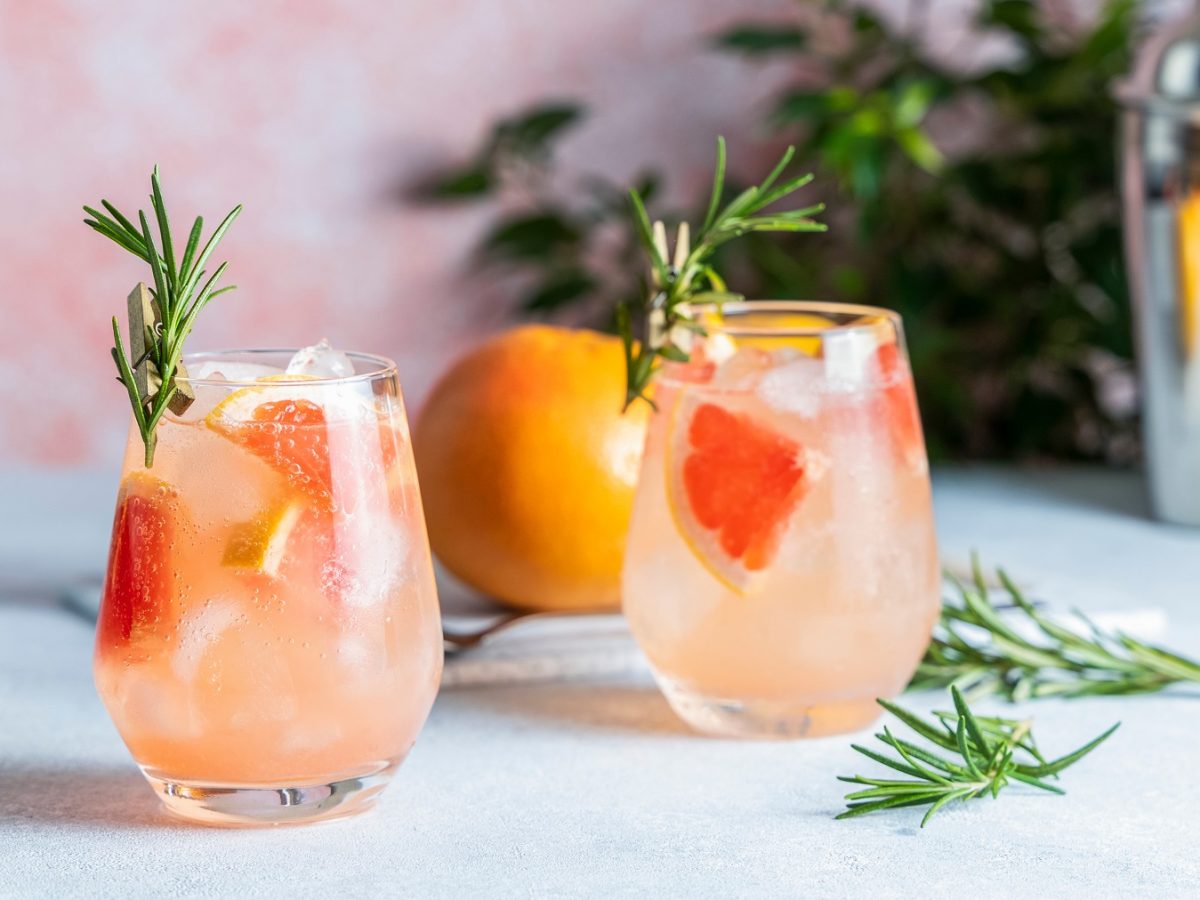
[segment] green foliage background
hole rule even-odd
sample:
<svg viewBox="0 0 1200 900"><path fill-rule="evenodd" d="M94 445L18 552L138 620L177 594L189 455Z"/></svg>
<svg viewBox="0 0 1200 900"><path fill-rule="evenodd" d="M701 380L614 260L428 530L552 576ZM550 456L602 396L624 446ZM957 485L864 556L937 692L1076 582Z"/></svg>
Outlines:
<svg viewBox="0 0 1200 900"><path fill-rule="evenodd" d="M1136 419L1131 396L1131 320L1123 268L1116 185L1116 109L1110 93L1113 78L1130 70L1138 13L1138 0L1107 0L1094 20L1073 29L1050 24L1035 0L984 0L977 28L1003 34L1016 51L1011 61L967 70L935 58L915 39L933 3L911 0L908 28L893 31L883 19L844 0L799 3L795 25L745 23L713 37L714 50L755 59L802 54L810 77L779 95L768 120L775 132L798 145L797 169L814 169L831 209L828 235L756 235L728 246L719 264L733 290L754 297L835 299L889 306L904 316L931 455L938 458L1075 458L1127 464L1137 456ZM589 177L562 188L553 168L553 143L585 113L578 104L555 101L498 123L472 160L433 176L421 189L428 200L502 202L514 192L523 198L517 211L506 210L480 245L484 263L521 273L521 310L537 317L586 307L602 325L616 304L641 290L643 268L622 186ZM637 186L653 198L657 175L646 175ZM838 27L848 39L828 42L822 34Z"/></svg>

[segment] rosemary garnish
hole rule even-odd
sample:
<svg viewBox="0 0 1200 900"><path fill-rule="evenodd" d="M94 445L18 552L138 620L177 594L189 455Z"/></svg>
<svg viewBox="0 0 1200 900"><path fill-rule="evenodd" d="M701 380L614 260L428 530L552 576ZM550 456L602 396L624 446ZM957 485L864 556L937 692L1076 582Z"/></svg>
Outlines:
<svg viewBox="0 0 1200 900"><path fill-rule="evenodd" d="M1003 612L993 601L977 558L973 560L971 585L948 575L958 594L957 602L944 602L938 627L909 688L913 690L954 686L973 699L997 693L1014 702L1032 698L1132 694L1154 692L1178 682L1200 683L1200 663L1121 633L1104 632L1076 611L1075 615L1086 624L1090 633L1083 634L1056 623L1029 601L1003 570L996 571L1006 596ZM1022 621L1035 636L1028 636L1016 627Z"/></svg>
<svg viewBox="0 0 1200 900"><path fill-rule="evenodd" d="M161 251L157 246L144 210L138 210L138 227L105 199L100 202L107 214L87 206L82 209L90 216L84 223L149 264L153 275L152 297L155 305L156 321L145 323L145 355L131 362L126 355L116 315L112 321L114 340L112 355L118 371L118 380L125 385L145 447L145 466L153 466L157 424L179 390L175 380L185 342L201 309L212 299L235 288L231 286L216 287L228 264L222 262L208 279L204 268L224 233L243 209L236 205L200 249L203 218L196 218L178 265L156 166L151 175L151 203L158 229ZM145 365L153 377L138 379L135 372Z"/></svg>
<svg viewBox="0 0 1200 900"><path fill-rule="evenodd" d="M914 806L929 807L920 823L922 828L940 808L953 801L977 798L989 794L994 798L1013 780L1060 795L1065 791L1046 781L1088 754L1103 742L1119 727L1119 722L1088 743L1057 759L1047 760L1038 749L1032 734L1032 721L974 715L957 687L950 687L955 712L934 712L931 722L891 702L879 700L880 705L936 748L932 750L894 736L888 726L874 736L896 753L889 755L855 744L852 749L874 761L909 777L905 779L886 779L839 775L839 780L865 787L846 795L848 809L835 818L849 818L887 809ZM949 751L949 757L936 751Z"/></svg>
<svg viewBox="0 0 1200 900"><path fill-rule="evenodd" d="M824 231L826 226L810 218L824 209L823 203L796 210L762 213L765 208L794 193L812 180L812 175L797 176L776 184L796 153L790 146L764 181L741 192L722 208L721 202L725 189L726 150L724 138L719 137L712 191L703 223L693 236L688 222L679 223L673 254L668 251L665 225L660 221L651 223L639 191L629 190L638 234L651 262L650 289L639 311L647 316L647 332L640 344L634 340L630 310L626 305L618 308L618 327L624 343L627 368L626 408L639 397L653 405L644 392L661 360L688 361L694 334L704 334L703 326L692 317L695 303L719 303L742 298L728 291L725 283L712 266L712 255L724 243L750 232L803 232Z"/></svg>

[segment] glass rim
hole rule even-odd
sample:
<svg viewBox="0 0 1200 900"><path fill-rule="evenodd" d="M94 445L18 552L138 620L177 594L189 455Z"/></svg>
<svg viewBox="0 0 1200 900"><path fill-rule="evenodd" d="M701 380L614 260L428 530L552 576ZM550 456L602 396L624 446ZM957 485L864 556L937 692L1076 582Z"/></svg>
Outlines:
<svg viewBox="0 0 1200 900"><path fill-rule="evenodd" d="M268 384L282 386L293 385L317 386L370 382L397 377L397 365L392 359L377 354L343 350L344 354L356 363L362 363L371 367L369 371L356 371L353 375L337 376L277 377ZM185 367L224 358L278 355L290 357L303 348L234 348L184 353L180 361ZM192 386L241 387L253 386L262 387L265 383L257 378L197 378L189 376L177 379Z"/></svg>
<svg viewBox="0 0 1200 900"><path fill-rule="evenodd" d="M744 300L702 304L695 307L695 312L716 311L721 319L712 328L732 337L819 337L875 329L881 319L890 323L899 335L903 333L902 317L893 310L875 306L827 301L803 300ZM736 325L736 315L748 313L771 313L785 315L789 313L804 313L822 315L854 315L864 319L826 325L798 326Z"/></svg>

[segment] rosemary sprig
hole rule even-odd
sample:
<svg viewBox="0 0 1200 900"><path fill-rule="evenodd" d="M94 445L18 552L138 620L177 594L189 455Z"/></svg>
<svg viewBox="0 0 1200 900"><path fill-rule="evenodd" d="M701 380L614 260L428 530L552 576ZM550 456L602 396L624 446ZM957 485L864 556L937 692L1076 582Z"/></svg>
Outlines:
<svg viewBox="0 0 1200 900"><path fill-rule="evenodd" d="M241 204L231 210L201 248L203 218L196 218L178 263L156 165L151 176L151 204L158 230L157 244L145 212L139 209L137 226L106 200L100 201L105 213L85 205L85 224L149 264L153 277L152 295L159 322L146 324L146 355L131 362L126 355L117 316L112 319L114 342L112 354L120 380L127 389L135 419L145 445L145 466L153 466L157 424L179 390L175 380L185 342L199 313L211 299L234 289L233 285L217 287L228 265L223 261L208 278L205 267L221 238L242 210ZM145 364L154 377L146 379L144 389L135 377L135 371Z"/></svg>
<svg viewBox="0 0 1200 900"><path fill-rule="evenodd" d="M688 222L679 224L673 254L668 251L665 225L660 221L651 222L639 191L629 190L637 233L648 254L651 270L649 292L639 311L648 317L645 339L639 343L634 340L631 310L625 306L618 309L617 324L625 346L627 378L625 408L640 398L653 405L645 391L661 360L688 361L694 335L705 331L693 317L693 303L719 303L742 298L728 291L725 283L712 266L712 254L724 243L754 231L787 232L826 231L826 226L810 218L824 209L823 203L792 210L764 213L765 209L810 183L813 175L801 175L778 182L795 155L795 148L790 146L762 183L745 189L722 208L721 203L725 190L726 150L724 137L718 137L713 186L704 220L693 236Z"/></svg>
<svg viewBox="0 0 1200 900"><path fill-rule="evenodd" d="M944 602L938 627L909 688L914 690L955 686L972 699L997 693L1014 702L1038 697L1074 697L1155 692L1177 682L1200 683L1200 663L1121 633L1104 632L1076 611L1091 632L1084 634L1056 623L1029 601L1003 570L996 571L1007 598L1004 612L993 601L977 558L973 560L971 585L947 575L958 595L957 601ZM1017 626L1022 619L1037 636L1028 638Z"/></svg>
<svg viewBox="0 0 1200 900"><path fill-rule="evenodd" d="M1032 721L974 715L958 688L950 687L954 712L935 712L929 721L889 701L877 700L880 705L935 748L933 749L896 737L886 725L875 737L896 753L892 755L855 744L852 748L869 759L909 777L902 779L871 778L858 775L837 777L842 781L863 786L845 797L848 807L837 819L849 818L887 809L914 806L929 807L921 821L921 828L947 803L990 795L994 798L1013 780L1060 795L1065 791L1046 781L1088 754L1103 742L1119 727L1118 723L1079 748L1057 759L1047 760L1038 749L1032 734Z"/></svg>

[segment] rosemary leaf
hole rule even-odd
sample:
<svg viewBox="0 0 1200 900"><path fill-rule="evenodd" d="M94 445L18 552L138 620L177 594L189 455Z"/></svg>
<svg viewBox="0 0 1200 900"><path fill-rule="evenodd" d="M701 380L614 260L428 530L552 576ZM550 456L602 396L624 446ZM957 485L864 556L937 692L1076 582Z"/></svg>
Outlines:
<svg viewBox="0 0 1200 900"><path fill-rule="evenodd" d="M924 748L893 736L887 725L876 738L899 754L899 759L853 743L851 749L873 761L910 777L906 779L882 779L859 775L838 776L838 780L862 787L845 795L847 809L835 818L844 819L890 809L914 806L928 806L920 824L922 828L948 803L990 795L994 799L1012 781L1060 795L1064 790L1041 779L1058 773L1082 759L1110 737L1119 726L1119 722L1079 748L1048 763L1034 749L1031 721L976 716L959 690L952 686L950 691L955 710L953 728L949 723L950 713L934 713L931 721L883 699L878 703L937 749ZM937 751L952 753L948 758Z"/></svg>
<svg viewBox="0 0 1200 900"><path fill-rule="evenodd" d="M690 358L690 348L674 342L679 331L705 332L694 318L694 305L729 295L725 282L711 266L711 258L720 245L754 231L787 232L824 231L826 226L809 218L823 210L822 206L756 215L812 181L810 176L793 177L775 186L795 156L795 148L790 146L763 181L744 190L722 208L721 203L725 191L726 151L724 137L718 137L712 191L702 225L694 234L694 244L688 237L690 229L686 222L680 225L674 255L667 252L664 227L661 222L652 223L637 189L629 192L637 234L651 264L651 288L637 311L644 316L662 317L646 330L647 337L633 353L633 318L628 309L618 315L618 327L626 347L627 377L625 407L640 399L652 404L646 392L661 359L684 362Z"/></svg>
<svg viewBox="0 0 1200 900"><path fill-rule="evenodd" d="M112 352L119 379L126 387L135 419L144 442L146 467L153 465L157 425L179 390L175 378L185 342L201 309L216 296L233 289L233 285L217 288L217 282L227 266L223 262L197 292L206 263L222 237L241 211L240 204L228 214L197 255L204 219L196 218L178 266L168 215L156 166L151 175L151 204L162 250L160 255L146 212L138 211L139 228L106 199L100 202L106 213L85 205L85 224L150 265L154 286L153 296L161 316L161 327L148 329L146 355L131 365L125 351L118 319L113 319L114 346ZM154 367L158 379L151 379L152 393L142 396L133 371L144 363Z"/></svg>
<svg viewBox="0 0 1200 900"><path fill-rule="evenodd" d="M1200 662L1122 634L1105 632L1077 613L1088 629L1077 631L1054 621L1032 603L1002 569L997 576L1005 597L996 604L976 559L970 585L948 575L947 581L958 596L945 600L938 627L909 687L914 690L955 686L971 699L997 694L1013 702L1046 697L1105 696L1156 692L1178 682L1200 684ZM966 625L978 635L968 641L958 629ZM1023 620L1028 629L1017 628Z"/></svg>

